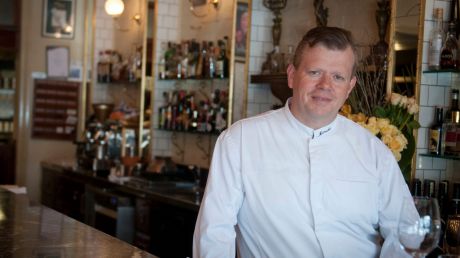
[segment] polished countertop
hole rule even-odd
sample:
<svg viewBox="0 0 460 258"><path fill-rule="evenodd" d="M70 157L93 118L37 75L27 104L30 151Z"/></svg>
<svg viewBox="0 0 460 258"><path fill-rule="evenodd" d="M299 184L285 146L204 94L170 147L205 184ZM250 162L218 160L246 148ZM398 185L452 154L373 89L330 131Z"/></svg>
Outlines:
<svg viewBox="0 0 460 258"><path fill-rule="evenodd" d="M26 194L15 194L0 187L0 257L35 257L39 258L50 257L56 258L69 257L137 257L156 257L129 244L77 221L45 206L31 204Z"/></svg>
<svg viewBox="0 0 460 258"><path fill-rule="evenodd" d="M122 178L112 177L103 177L97 176L95 172L82 169L75 166L73 162L58 160L41 161L41 166L54 169L70 176L84 180L105 189L105 188L119 192L134 195L141 198L145 198L160 201L175 206L198 212L199 210L204 189L199 187L197 188L194 183L190 182L166 181L152 181L138 177L126 177Z"/></svg>

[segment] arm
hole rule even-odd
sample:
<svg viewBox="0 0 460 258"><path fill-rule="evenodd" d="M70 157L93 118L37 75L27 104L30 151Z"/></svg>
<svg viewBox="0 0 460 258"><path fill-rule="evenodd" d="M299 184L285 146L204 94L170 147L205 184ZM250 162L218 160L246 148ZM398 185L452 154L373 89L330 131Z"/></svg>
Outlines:
<svg viewBox="0 0 460 258"><path fill-rule="evenodd" d="M381 164L378 167L381 176L380 183L380 187L379 224L382 237L385 239L381 252L380 257L384 258L401 257L412 257L400 248L397 231L398 229L398 223L403 200L406 196L410 198L411 194L399 168L398 164L389 151L388 152L392 156L380 159ZM381 156L386 156L386 152L385 154Z"/></svg>
<svg viewBox="0 0 460 258"><path fill-rule="evenodd" d="M234 227L237 223L237 215L243 199L243 193L241 181L240 148L232 139L227 130L217 140L214 151L205 193L200 209L195 228L193 246L193 257L200 258L206 257L235 258L235 231Z"/></svg>

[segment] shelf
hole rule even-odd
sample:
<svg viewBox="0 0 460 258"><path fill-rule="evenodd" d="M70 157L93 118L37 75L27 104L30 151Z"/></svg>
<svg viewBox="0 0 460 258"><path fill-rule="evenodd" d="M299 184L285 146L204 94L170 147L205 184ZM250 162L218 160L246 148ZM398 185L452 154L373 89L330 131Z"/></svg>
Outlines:
<svg viewBox="0 0 460 258"><path fill-rule="evenodd" d="M162 81L185 81L189 80L200 81L219 80L226 80L230 79L228 77L222 78L217 77L213 78L168 78L162 79L160 78L157 80Z"/></svg>
<svg viewBox="0 0 460 258"><path fill-rule="evenodd" d="M424 73L460 73L460 70L452 69L442 69L440 70L426 70L422 72Z"/></svg>
<svg viewBox="0 0 460 258"><path fill-rule="evenodd" d="M255 84L260 83L265 83L270 85L270 87L272 94L276 97L284 104L288 98L292 96L292 89L288 87L288 85L287 74L283 73L279 74L269 74L251 75L250 80L250 82Z"/></svg>
<svg viewBox="0 0 460 258"><path fill-rule="evenodd" d="M116 80L118 81L103 82L97 81L97 84L104 85L139 85L141 81L139 80L134 81L124 80Z"/></svg>
<svg viewBox="0 0 460 258"><path fill-rule="evenodd" d="M180 133L194 134L205 135L212 135L217 136L222 132L206 132L192 131L188 131L174 130L164 129L156 128L156 130L167 132Z"/></svg>
<svg viewBox="0 0 460 258"><path fill-rule="evenodd" d="M456 155L439 155L427 153L425 154L419 154L420 156L427 157L438 158L452 160L460 160L460 156Z"/></svg>
<svg viewBox="0 0 460 258"><path fill-rule="evenodd" d="M0 88L0 94L9 94L7 95L13 94L15 93L15 89L7 88Z"/></svg>

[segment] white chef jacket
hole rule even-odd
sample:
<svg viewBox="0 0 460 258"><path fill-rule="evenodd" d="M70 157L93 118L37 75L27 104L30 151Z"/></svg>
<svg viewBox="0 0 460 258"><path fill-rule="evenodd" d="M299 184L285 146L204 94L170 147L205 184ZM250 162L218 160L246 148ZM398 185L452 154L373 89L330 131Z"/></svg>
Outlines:
<svg viewBox="0 0 460 258"><path fill-rule="evenodd" d="M235 239L239 255L244 258L259 257L288 258L301 257L313 258L320 257L342 258L402 257L406 256L399 246L396 235L397 224L403 197L409 197L410 193L391 151L376 137L359 125L339 115L331 124L316 130L309 128L298 121L290 112L288 99L285 107L253 117L238 121L219 136L215 146L209 175L194 234L194 257L235 258ZM385 242L381 249L383 238Z"/></svg>

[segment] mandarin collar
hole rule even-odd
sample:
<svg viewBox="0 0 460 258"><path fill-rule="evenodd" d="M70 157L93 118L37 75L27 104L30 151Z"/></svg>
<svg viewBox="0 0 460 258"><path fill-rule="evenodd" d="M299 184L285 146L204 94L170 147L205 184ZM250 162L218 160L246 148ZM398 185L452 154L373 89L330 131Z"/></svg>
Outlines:
<svg viewBox="0 0 460 258"><path fill-rule="evenodd" d="M331 123L321 128L317 129L316 130L307 126L299 121L292 113L289 107L291 100L291 96L286 102L284 108L284 112L290 124L297 129L306 133L312 139L318 138L322 136L330 134L337 126L338 114L336 117Z"/></svg>

